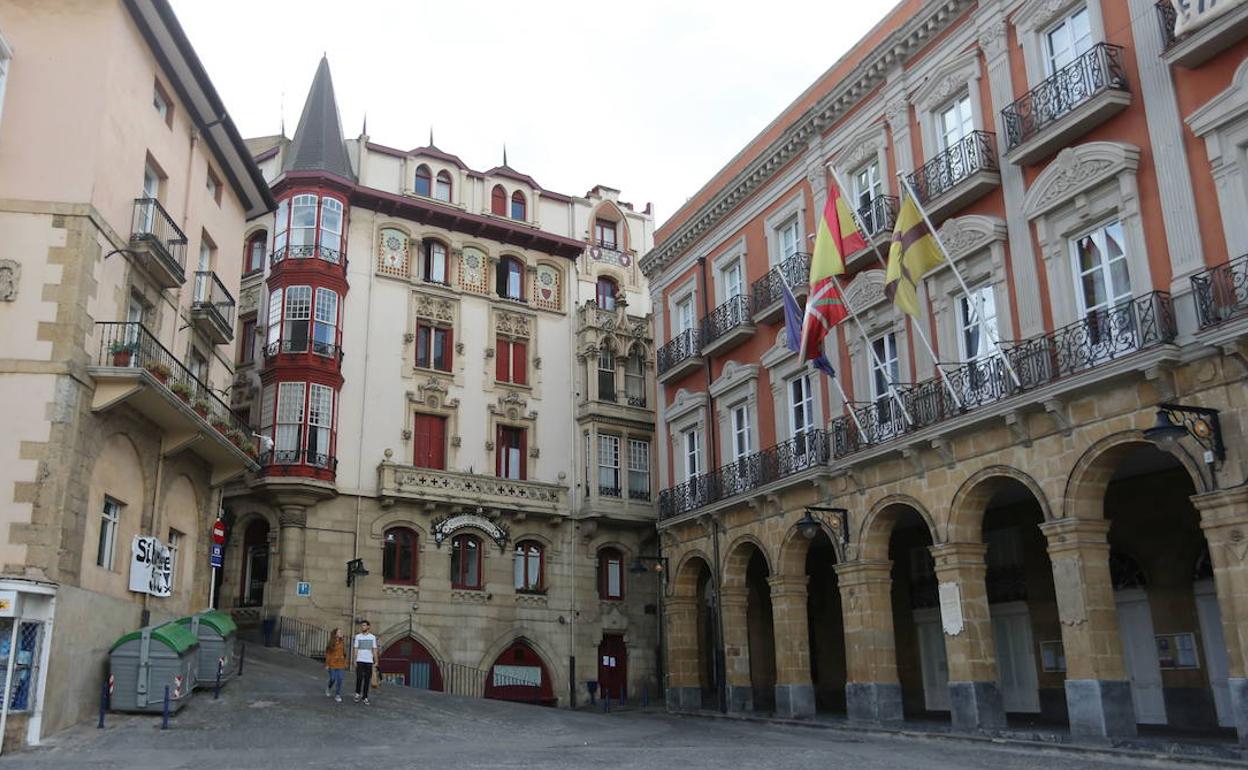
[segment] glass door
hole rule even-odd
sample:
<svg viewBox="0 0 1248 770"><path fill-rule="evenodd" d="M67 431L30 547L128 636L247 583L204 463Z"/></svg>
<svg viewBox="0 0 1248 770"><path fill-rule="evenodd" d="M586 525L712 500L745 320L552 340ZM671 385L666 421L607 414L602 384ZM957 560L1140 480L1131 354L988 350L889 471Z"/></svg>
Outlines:
<svg viewBox="0 0 1248 770"><path fill-rule="evenodd" d="M1116 349L1134 344L1136 326L1131 307L1131 282L1121 223L1114 221L1072 241L1073 270L1079 314L1088 324L1088 349L1080 352L1083 365L1090 366L1112 357Z"/></svg>

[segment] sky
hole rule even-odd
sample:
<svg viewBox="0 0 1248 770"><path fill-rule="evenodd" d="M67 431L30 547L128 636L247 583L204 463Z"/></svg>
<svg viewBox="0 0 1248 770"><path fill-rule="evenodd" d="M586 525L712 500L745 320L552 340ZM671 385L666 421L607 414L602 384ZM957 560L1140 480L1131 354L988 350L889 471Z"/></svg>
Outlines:
<svg viewBox="0 0 1248 770"><path fill-rule="evenodd" d="M640 209L652 201L657 226L669 217L795 98L875 24L894 3L890 0L864 2L775 0L749 4L687 0L616 2L538 2L336 0L171 0L174 9L243 137L278 133L284 116L287 135L292 135L319 58L327 53L346 137L358 137L365 122L372 142L407 150L427 144L431 127L437 147L460 156L469 167L483 171L501 163L505 144L510 165L550 190L580 196L598 183L621 190L621 198Z"/></svg>

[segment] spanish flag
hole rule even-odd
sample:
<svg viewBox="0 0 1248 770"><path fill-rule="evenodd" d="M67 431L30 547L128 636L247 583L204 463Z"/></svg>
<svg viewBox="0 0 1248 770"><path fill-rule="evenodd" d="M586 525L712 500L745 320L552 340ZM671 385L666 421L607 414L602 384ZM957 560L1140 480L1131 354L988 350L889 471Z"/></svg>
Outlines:
<svg viewBox="0 0 1248 770"><path fill-rule="evenodd" d="M823 340L833 327L845 318L848 314L835 277L845 272L844 257L867 247L866 241L858 229L851 210L840 194L838 187L832 183L818 226L809 279L810 293L807 302L802 327L800 359L804 361L813 359L823 353Z"/></svg>
<svg viewBox="0 0 1248 770"><path fill-rule="evenodd" d="M928 227L913 197L907 197L898 213L891 243L885 278L884 292L900 310L918 317L917 288L918 282L926 272L946 261L932 232Z"/></svg>

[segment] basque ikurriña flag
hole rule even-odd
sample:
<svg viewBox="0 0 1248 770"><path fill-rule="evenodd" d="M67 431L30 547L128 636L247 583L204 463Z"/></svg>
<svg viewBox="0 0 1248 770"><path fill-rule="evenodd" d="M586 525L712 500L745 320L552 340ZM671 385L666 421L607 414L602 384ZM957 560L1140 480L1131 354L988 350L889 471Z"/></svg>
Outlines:
<svg viewBox="0 0 1248 770"><path fill-rule="evenodd" d="M800 356L802 360L810 360L823 351L823 340L833 327L849 315L835 277L845 272L844 259L846 255L865 248L867 244L856 224L851 210L841 196L837 185L830 184L828 197L817 228L814 253L812 257L809 281L810 290L802 326Z"/></svg>
<svg viewBox="0 0 1248 770"><path fill-rule="evenodd" d="M801 335L802 311L795 297L785 281L782 286L783 292L783 306L786 334L786 344L789 349L795 352L799 352L801 345ZM835 370L820 347L819 354L811 360L815 368L831 377L835 377Z"/></svg>

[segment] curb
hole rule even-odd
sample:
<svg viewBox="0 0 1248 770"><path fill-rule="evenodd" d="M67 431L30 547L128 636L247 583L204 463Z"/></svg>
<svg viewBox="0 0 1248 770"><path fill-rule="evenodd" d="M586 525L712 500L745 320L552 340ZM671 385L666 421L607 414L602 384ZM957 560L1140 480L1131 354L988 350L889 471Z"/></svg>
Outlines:
<svg viewBox="0 0 1248 770"><path fill-rule="evenodd" d="M1196 765L1211 765L1234 768L1248 768L1248 760L1202 753L1198 749L1189 753L1086 743L1065 742L1061 738L1051 741L1019 738L1002 735L928 731L900 728L891 728L865 724L841 724L804 720L707 712L690 712L668 710L667 715L678 717L747 722L821 730L827 730L899 738L950 741L1053 751L1084 756L1169 762ZM1186 745L1176 742L1166 742L1168 747L1175 748Z"/></svg>

